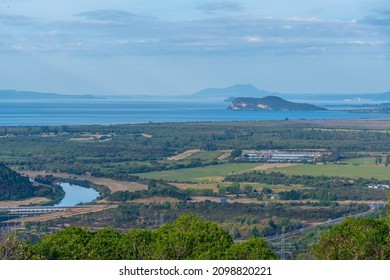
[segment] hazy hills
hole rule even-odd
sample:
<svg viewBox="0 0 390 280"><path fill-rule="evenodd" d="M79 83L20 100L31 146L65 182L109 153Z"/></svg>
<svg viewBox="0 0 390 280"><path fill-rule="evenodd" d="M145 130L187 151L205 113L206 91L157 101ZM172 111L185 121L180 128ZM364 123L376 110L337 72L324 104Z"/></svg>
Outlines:
<svg viewBox="0 0 390 280"><path fill-rule="evenodd" d="M328 94L329 93L317 94L304 93L290 94L271 92L258 89L252 85L248 84L237 84L233 86L224 88L210 88L199 91L191 95L191 98L216 99L226 99L231 102L235 98L244 97L262 98L268 96L275 96L292 100L309 100L313 102L320 100L324 100L344 102L355 102L376 101L381 102L386 101L390 101L390 92L382 93L368 93L334 94L336 93Z"/></svg>
<svg viewBox="0 0 390 280"><path fill-rule="evenodd" d="M202 102L231 101L235 98L242 97L263 98L267 96L275 96L290 100L303 100L315 103L321 100L321 105L325 101L341 104L346 103L365 103L363 102L373 103L390 102L390 92L382 93L376 93L336 94L335 93L329 94L286 94L261 90L250 84L236 84L232 86L224 88L206 88L189 95L173 95L169 96L153 95L130 95L126 94L120 95L89 95L85 94L77 95L72 95L52 93L45 93L29 91L0 90L0 100L52 100L58 100L83 99L87 100L96 99L121 100L158 101L198 101Z"/></svg>
<svg viewBox="0 0 390 280"><path fill-rule="evenodd" d="M32 92L28 91L3 90L0 90L0 100L48 100L81 99L94 99L98 98L92 95L70 95L51 93Z"/></svg>
<svg viewBox="0 0 390 280"><path fill-rule="evenodd" d="M204 89L193 94L190 96L197 98L218 98L225 99L231 97L258 97L270 95L274 95L277 93L273 93L266 91L257 89L257 88L250 84L237 84L232 86L224 88L210 88Z"/></svg>

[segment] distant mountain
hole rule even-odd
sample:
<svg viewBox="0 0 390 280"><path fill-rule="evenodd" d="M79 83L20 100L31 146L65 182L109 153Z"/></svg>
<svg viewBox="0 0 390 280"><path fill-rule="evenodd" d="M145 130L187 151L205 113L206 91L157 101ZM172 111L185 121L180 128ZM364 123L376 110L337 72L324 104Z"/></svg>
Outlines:
<svg viewBox="0 0 390 280"><path fill-rule="evenodd" d="M273 93L257 89L257 88L250 84L237 84L230 87L224 88L210 88L204 89L191 95L191 97L197 98L218 99L227 99L233 97L257 97L257 98L269 95L276 95Z"/></svg>
<svg viewBox="0 0 390 280"><path fill-rule="evenodd" d="M187 97L189 99L206 101L216 99L230 102L239 97L244 97L261 98L267 96L275 96L298 101L305 100L310 101L315 103L318 102L323 104L327 101L331 103L338 102L356 103L369 102L383 102L385 101L390 102L390 92L380 93L351 93L347 94L343 93L303 93L278 93L261 90L250 84L237 84L232 86L224 88L209 88L201 90Z"/></svg>
<svg viewBox="0 0 390 280"><path fill-rule="evenodd" d="M276 96L267 96L263 98L259 98L241 97L234 99L230 106L226 109L233 110L260 110L281 111L312 111L327 110L323 108L318 106L305 103L298 103L290 102L286 100Z"/></svg>
<svg viewBox="0 0 390 280"><path fill-rule="evenodd" d="M0 100L35 100L39 99L42 100L46 100L57 99L55 100L64 99L95 99L98 98L92 95L66 95L64 94L46 93L35 92L25 91L3 90L0 90Z"/></svg>

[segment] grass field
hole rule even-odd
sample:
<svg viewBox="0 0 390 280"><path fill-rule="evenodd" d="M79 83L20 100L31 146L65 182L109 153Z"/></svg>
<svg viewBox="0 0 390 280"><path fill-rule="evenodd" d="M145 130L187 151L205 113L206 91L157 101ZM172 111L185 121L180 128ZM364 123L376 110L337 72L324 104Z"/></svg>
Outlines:
<svg viewBox="0 0 390 280"><path fill-rule="evenodd" d="M363 158L359 158L343 160L343 161L341 162L350 164L365 165L374 165L375 163L375 158L373 157L365 157Z"/></svg>
<svg viewBox="0 0 390 280"><path fill-rule="evenodd" d="M336 176L350 178L357 178L361 177L371 179L369 178L374 178L382 180L390 180L390 167L370 165L322 165L318 164L316 165L297 165L283 168L273 169L273 171L278 171L288 175L303 175L322 176L320 175L329 176Z"/></svg>
<svg viewBox="0 0 390 280"><path fill-rule="evenodd" d="M195 168L190 168L157 172L142 173L134 174L140 176L141 178L154 179L161 179L169 181L186 182L218 182L222 180L224 176L234 173L239 173L247 171L259 165L258 163L246 163L236 164L230 163L228 164L224 164Z"/></svg>

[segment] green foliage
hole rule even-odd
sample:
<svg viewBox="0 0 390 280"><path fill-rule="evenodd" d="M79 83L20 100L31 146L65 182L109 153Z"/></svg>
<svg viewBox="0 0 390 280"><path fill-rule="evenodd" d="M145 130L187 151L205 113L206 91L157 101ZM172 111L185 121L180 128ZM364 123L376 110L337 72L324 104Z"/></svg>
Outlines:
<svg viewBox="0 0 390 280"><path fill-rule="evenodd" d="M164 260L231 259L235 256L240 259L274 259L275 255L270 250L266 242L261 239L251 239L248 244L244 242L239 245L234 245L231 235L213 222L200 220L196 215L190 214L181 216L173 224L164 225L155 231L147 230L135 230L122 234L112 229L106 228L93 233L81 228L72 227L54 234L46 236L31 249L31 254L34 259L65 260L83 260L87 259L100 260L118 260L123 259L136 260L159 259Z"/></svg>
<svg viewBox="0 0 390 280"><path fill-rule="evenodd" d="M222 258L223 252L232 245L232 237L225 231L214 223L202 221L191 213L190 215L181 216L172 225L165 225L158 229L156 232L157 243L160 245L155 249L156 256L155 254L156 259L218 259Z"/></svg>
<svg viewBox="0 0 390 280"><path fill-rule="evenodd" d="M1 234L0 237L0 260L26 260L30 258L30 251L29 253L30 246L29 242L19 237L17 234L12 233L10 234Z"/></svg>
<svg viewBox="0 0 390 280"><path fill-rule="evenodd" d="M87 258L95 260L116 260L121 259L122 255L121 254L121 248L120 246L122 238L121 234L114 230L109 228L105 228L95 233L88 243L86 247L88 254Z"/></svg>
<svg viewBox="0 0 390 280"><path fill-rule="evenodd" d="M230 156L233 158L240 157L242 154L242 149L237 149L232 151Z"/></svg>
<svg viewBox="0 0 390 280"><path fill-rule="evenodd" d="M321 236L319 243L312 248L313 252L317 259L342 260L381 260L390 259L390 233L389 222L383 219L363 218L349 218L344 222L335 226Z"/></svg>
<svg viewBox="0 0 390 280"><path fill-rule="evenodd" d="M367 179L363 178L353 179L331 176L292 175L287 175L280 172L258 172L255 171L247 173L229 175L225 177L225 181L234 182L254 182L272 185L301 185L306 188L302 190L292 190L279 192L280 199L287 200L316 199L324 201L341 200L383 200L385 197L385 191L368 189L366 185L375 184L388 184L387 180ZM262 193L266 193L264 189Z"/></svg>
<svg viewBox="0 0 390 280"><path fill-rule="evenodd" d="M93 234L90 232L81 228L75 227L70 227L70 228L60 231L55 234L45 236L42 241L38 243L33 247L32 251L34 258L40 259L53 260L61 259L62 260L81 260L88 259L89 255L89 251L87 248L88 243L91 241Z"/></svg>
<svg viewBox="0 0 390 280"><path fill-rule="evenodd" d="M148 190L144 190L132 192L128 191L118 191L113 193L108 196L108 201L119 201L123 202L136 199L143 198L159 196L166 197L170 197L185 201L190 199L189 192L184 191L179 189L178 188L163 181L157 181L152 179L149 183Z"/></svg>
<svg viewBox="0 0 390 280"><path fill-rule="evenodd" d="M6 166L2 163L0 163L0 200L19 200L29 198L34 196L36 189L29 180L29 178L22 176L16 172Z"/></svg>
<svg viewBox="0 0 390 280"><path fill-rule="evenodd" d="M144 260L153 259L154 253L155 244L156 236L155 232L150 230L133 230L123 235L121 241L120 248L123 253L122 255L122 259L133 260Z"/></svg>
<svg viewBox="0 0 390 280"><path fill-rule="evenodd" d="M251 237L248 241L234 244L227 250L225 258L231 260L271 260L276 259L276 255L268 246L268 245L264 239L256 237Z"/></svg>

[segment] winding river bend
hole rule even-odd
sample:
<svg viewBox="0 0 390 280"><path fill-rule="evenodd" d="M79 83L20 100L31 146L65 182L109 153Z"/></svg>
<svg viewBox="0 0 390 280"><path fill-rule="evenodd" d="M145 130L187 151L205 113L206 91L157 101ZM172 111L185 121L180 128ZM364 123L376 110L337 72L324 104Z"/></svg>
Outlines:
<svg viewBox="0 0 390 280"><path fill-rule="evenodd" d="M90 202L95 199L99 196L99 193L95 190L91 188L87 188L72 184L61 182L60 185L63 189L65 192L65 196L60 203L59 203L55 206L74 206L80 203L86 203Z"/></svg>

